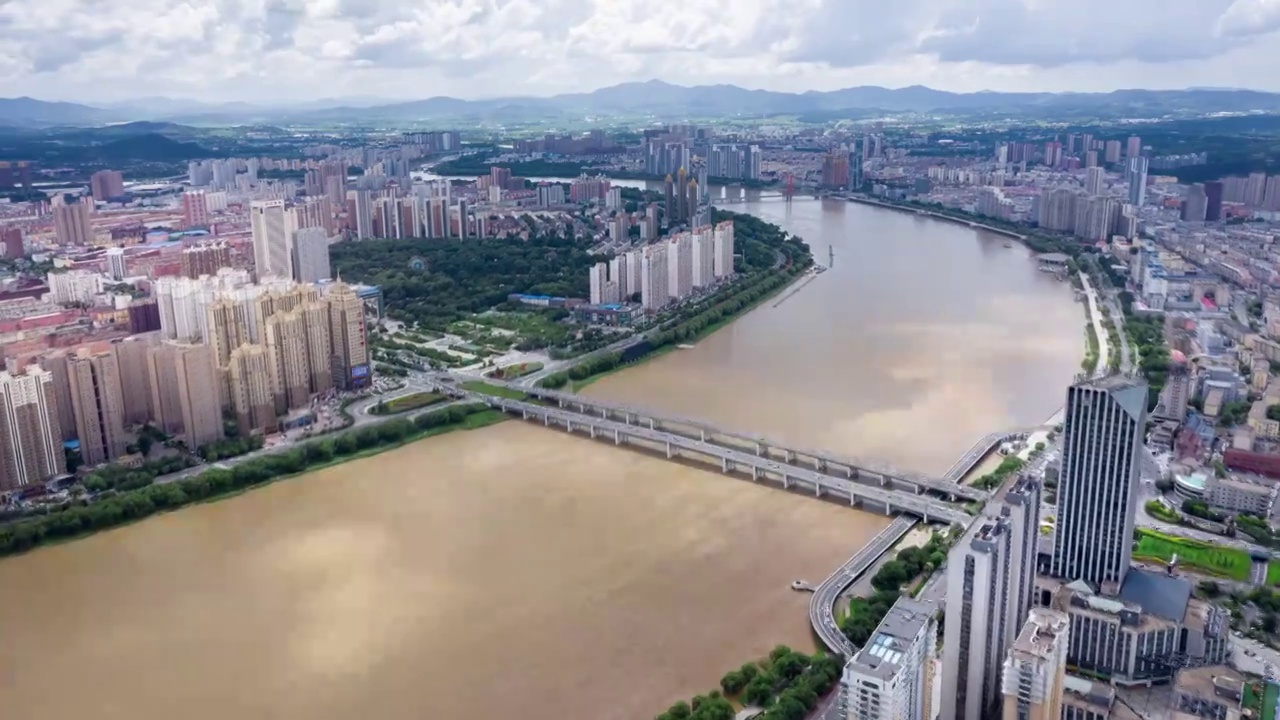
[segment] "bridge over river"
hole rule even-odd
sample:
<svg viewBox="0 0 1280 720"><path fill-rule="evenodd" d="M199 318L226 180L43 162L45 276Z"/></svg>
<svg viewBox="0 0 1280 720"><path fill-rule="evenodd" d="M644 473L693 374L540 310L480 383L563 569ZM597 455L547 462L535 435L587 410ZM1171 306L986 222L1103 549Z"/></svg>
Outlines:
<svg viewBox="0 0 1280 720"><path fill-rule="evenodd" d="M939 478L895 469L881 463L842 456L831 452L801 449L768 439L730 431L704 421L662 415L636 406L603 401L574 394L492 380L486 382L523 394L523 400L467 390L459 383L475 379L444 374L432 378L438 390L455 398L478 401L530 421L622 445L628 443L665 453L668 458L695 460L718 466L723 473L738 473L754 481L771 480L784 488L811 490L815 496L847 498L851 505L898 515L895 520L814 589L809 608L810 621L817 636L830 651L848 656L855 651L836 623L834 609L839 597L920 521L966 526L975 518L960 502L985 502L988 492L956 483L1002 442L1021 433L992 433L980 439Z"/></svg>

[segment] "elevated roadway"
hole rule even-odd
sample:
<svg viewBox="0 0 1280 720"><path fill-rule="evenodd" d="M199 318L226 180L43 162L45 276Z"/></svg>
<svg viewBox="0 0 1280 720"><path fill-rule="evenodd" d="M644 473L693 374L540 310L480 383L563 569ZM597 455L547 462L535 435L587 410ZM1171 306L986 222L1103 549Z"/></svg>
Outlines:
<svg viewBox="0 0 1280 720"><path fill-rule="evenodd" d="M492 407L547 426L562 427L570 432L580 432L594 439L610 440L616 445L642 443L672 459L679 458L698 460L719 466L723 473L735 472L748 476L752 481L772 480L781 484L783 489L810 489L816 497L829 496L848 499L850 505L880 510L887 514L907 513L928 521L966 526L974 517L955 505L917 493L864 484L803 466L791 465L766 456L687 436L644 424L632 424L579 411L469 391L451 383L442 383L440 389L451 396L484 403Z"/></svg>
<svg viewBox="0 0 1280 720"><path fill-rule="evenodd" d="M985 436L978 441L947 470L942 478L949 483L957 483L991 452L1009 437L1010 433L994 432Z"/></svg>
<svg viewBox="0 0 1280 720"><path fill-rule="evenodd" d="M849 658L856 650L837 625L834 615L834 608L839 596L863 574L886 552L912 529L918 522L917 518L905 515L900 515L825 580L814 592L811 597L809 611L810 622L815 632L826 647L833 653Z"/></svg>
<svg viewBox="0 0 1280 720"><path fill-rule="evenodd" d="M489 381L493 384L517 389L529 396L558 407L605 420L620 420L627 425L638 425L722 447L727 450L748 451L763 459L784 463L798 469L810 469L826 475L840 475L860 483L894 487L915 493L932 492L948 498L969 501L985 501L990 493L977 488L959 485L953 480L898 469L882 462L850 457L826 451L793 447L771 439L731 431L705 421L660 414L641 407L589 398L579 395L519 384ZM994 434L988 437L1004 438L1005 434ZM462 379L448 376L451 381Z"/></svg>

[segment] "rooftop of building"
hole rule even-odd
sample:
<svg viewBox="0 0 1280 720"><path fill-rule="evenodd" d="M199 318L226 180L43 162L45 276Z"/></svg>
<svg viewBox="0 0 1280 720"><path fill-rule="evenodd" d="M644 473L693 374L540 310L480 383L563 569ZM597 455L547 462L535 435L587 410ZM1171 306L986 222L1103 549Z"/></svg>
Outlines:
<svg viewBox="0 0 1280 720"><path fill-rule="evenodd" d="M1064 689L1063 698L1064 704L1082 708L1090 709L1111 720L1143 720L1142 716L1122 702L1117 702L1115 689L1104 683L1090 681L1078 676L1068 674L1064 676L1063 685Z"/></svg>
<svg viewBox="0 0 1280 720"><path fill-rule="evenodd" d="M1120 599L1140 606L1144 612L1176 622L1181 622L1185 616L1192 593L1192 584L1188 579L1145 570L1132 568L1126 574L1119 593Z"/></svg>
<svg viewBox="0 0 1280 720"><path fill-rule="evenodd" d="M1069 619L1065 613L1043 608L1032 608L1026 623L1015 640L1013 647L1013 652L1041 658L1048 656L1055 642L1066 633L1069 626Z"/></svg>
<svg viewBox="0 0 1280 720"><path fill-rule="evenodd" d="M903 597L892 606L866 644L850 661L850 666L860 674L888 679L895 674L914 640L932 619L935 613L934 605Z"/></svg>
<svg viewBox="0 0 1280 720"><path fill-rule="evenodd" d="M1177 674L1174 684L1175 691L1205 698L1220 698L1229 706L1233 700L1238 703L1243 696L1246 679L1241 673L1225 665L1215 665L1181 670Z"/></svg>

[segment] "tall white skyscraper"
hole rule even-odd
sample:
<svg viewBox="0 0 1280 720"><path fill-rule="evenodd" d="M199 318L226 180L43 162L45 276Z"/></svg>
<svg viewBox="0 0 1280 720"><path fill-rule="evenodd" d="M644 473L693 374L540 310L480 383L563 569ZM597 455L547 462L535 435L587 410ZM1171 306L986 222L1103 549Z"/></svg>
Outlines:
<svg viewBox="0 0 1280 720"><path fill-rule="evenodd" d="M1148 171L1148 158L1135 154L1128 159L1127 164L1126 178L1128 185L1128 203L1139 209L1145 202Z"/></svg>
<svg viewBox="0 0 1280 720"><path fill-rule="evenodd" d="M589 269L589 302L594 305L599 305L604 303L604 299L605 287L608 281L608 266L603 262L598 262Z"/></svg>
<svg viewBox="0 0 1280 720"><path fill-rule="evenodd" d="M373 222L373 206L370 191L362 189L347 190L347 201L350 213L352 211L355 222L356 238L360 240L368 239L374 237Z"/></svg>
<svg viewBox="0 0 1280 720"><path fill-rule="evenodd" d="M292 209L285 207L285 200L262 200L250 202L250 214L256 274L259 279L270 276L292 277L293 246L296 221Z"/></svg>
<svg viewBox="0 0 1280 720"><path fill-rule="evenodd" d="M625 302L630 295L638 290L629 283L629 254L622 254L614 257L609 261L609 276L611 281L616 284L618 302Z"/></svg>
<svg viewBox="0 0 1280 720"><path fill-rule="evenodd" d="M668 259L668 253L664 242L647 246L643 250L641 265L641 283L642 305L646 311L656 311L670 303L671 299L668 289L669 274L667 265Z"/></svg>
<svg viewBox="0 0 1280 720"><path fill-rule="evenodd" d="M851 720L910 720L932 718L932 661L937 641L936 607L903 596L893 605L863 648L849 660L844 669L840 690L847 718Z"/></svg>
<svg viewBox="0 0 1280 720"><path fill-rule="evenodd" d="M715 283L715 229L706 225L695 230L693 234L692 261L692 285L696 288L705 288Z"/></svg>
<svg viewBox="0 0 1280 720"><path fill-rule="evenodd" d="M945 701L940 716L944 720L983 720L993 714L998 703L1001 664L1023 623L1033 597L1041 488L1037 479L1025 476L1016 478L999 499L988 503L983 514L948 553L942 691Z"/></svg>
<svg viewBox="0 0 1280 720"><path fill-rule="evenodd" d="M671 297L678 300L688 296L692 293L693 285L693 243L691 233L682 232L669 239L666 244L668 253L667 262L669 275L668 286L668 291Z"/></svg>
<svg viewBox="0 0 1280 720"><path fill-rule="evenodd" d="M723 221L714 226L714 274L717 280L734 275L734 227L732 221Z"/></svg>
<svg viewBox="0 0 1280 720"><path fill-rule="evenodd" d="M322 227L313 227L296 230L294 238L293 278L302 283L312 283L331 278L328 232Z"/></svg>
<svg viewBox="0 0 1280 720"><path fill-rule="evenodd" d="M59 428L60 423L52 373L35 365L29 365L23 374L12 375L8 372L0 372L0 491L14 490L50 479L65 472L65 460Z"/></svg>
<svg viewBox="0 0 1280 720"><path fill-rule="evenodd" d="M1147 413L1148 385L1120 375L1074 384L1068 390L1063 436L1052 575L1071 581L1084 580L1108 595L1117 592L1130 566L1137 499L1137 486Z"/></svg>

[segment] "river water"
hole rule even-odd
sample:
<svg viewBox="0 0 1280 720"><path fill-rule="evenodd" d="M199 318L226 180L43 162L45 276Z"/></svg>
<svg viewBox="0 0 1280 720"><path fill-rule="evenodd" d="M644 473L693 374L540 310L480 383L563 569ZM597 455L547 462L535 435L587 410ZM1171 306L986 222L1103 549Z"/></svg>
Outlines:
<svg viewBox="0 0 1280 720"><path fill-rule="evenodd" d="M5 717L36 720L71 718L413 719L490 718L648 720L673 700L712 688L722 673L780 643L812 648L806 617L807 596L788 589L792 579L819 580L886 523L886 519L514 421L478 431L456 433L89 538L0 561L0 707ZM913 469L940 472L976 438L992 429L1040 423L1056 409L1081 357L1083 313L1068 287L1036 271L1025 249L959 226L846 203L798 199L725 206L759 214L806 238L823 264L830 244L835 266L779 305L772 300L709 339L595 383L587 391L805 445L880 458Z"/></svg>

